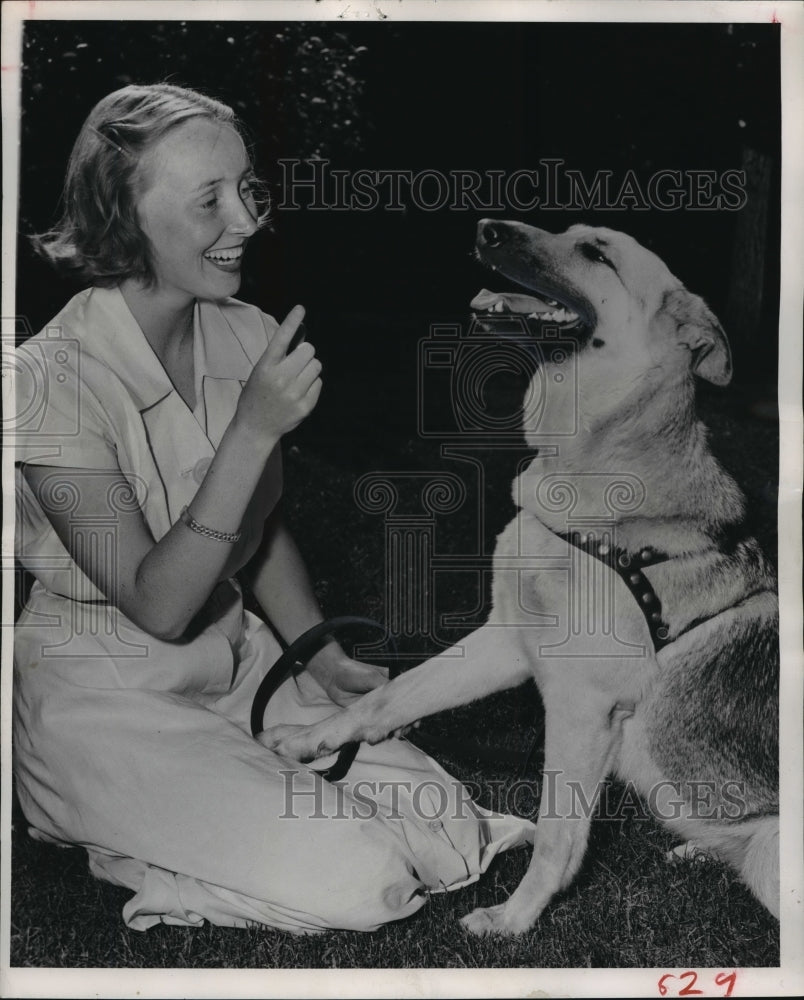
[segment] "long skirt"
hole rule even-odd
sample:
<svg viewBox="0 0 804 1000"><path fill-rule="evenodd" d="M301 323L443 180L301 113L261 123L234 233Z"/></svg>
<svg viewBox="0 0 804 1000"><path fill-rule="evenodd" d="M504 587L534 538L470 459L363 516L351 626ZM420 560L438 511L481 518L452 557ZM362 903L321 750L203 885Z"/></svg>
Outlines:
<svg viewBox="0 0 804 1000"><path fill-rule="evenodd" d="M532 840L533 825L525 820L489 812L471 801L465 787L405 740L392 739L372 747L363 744L345 780L331 785L310 767L279 757L250 736L250 709L258 684L282 651L268 627L244 609L238 595L217 621L189 643L165 643L151 638L110 607L78 603L49 592L36 583L15 632L14 747L16 789L33 837L87 849L92 874L134 891L122 912L128 926L143 930L157 923L244 926L258 923L301 933L333 928L368 930L418 911L430 892L454 889L476 881L497 853ZM315 722L337 710L311 676L304 672L284 683L269 702L264 724Z"/></svg>

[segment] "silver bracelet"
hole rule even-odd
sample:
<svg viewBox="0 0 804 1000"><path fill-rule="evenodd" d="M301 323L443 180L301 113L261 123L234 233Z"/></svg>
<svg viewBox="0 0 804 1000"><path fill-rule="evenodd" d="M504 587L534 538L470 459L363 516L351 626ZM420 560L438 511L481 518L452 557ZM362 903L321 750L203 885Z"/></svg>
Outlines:
<svg viewBox="0 0 804 1000"><path fill-rule="evenodd" d="M241 531L233 532L224 532L213 529L206 526L197 521L190 513L186 505L181 511L179 516L179 520L192 530L197 533L214 540L233 544L239 541L241 535Z"/></svg>

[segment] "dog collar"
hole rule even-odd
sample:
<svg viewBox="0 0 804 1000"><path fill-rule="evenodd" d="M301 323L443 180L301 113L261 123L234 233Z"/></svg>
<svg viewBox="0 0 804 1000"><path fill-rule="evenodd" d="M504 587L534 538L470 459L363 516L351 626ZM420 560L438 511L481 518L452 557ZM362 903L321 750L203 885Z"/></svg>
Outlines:
<svg viewBox="0 0 804 1000"><path fill-rule="evenodd" d="M668 561L670 556L647 546L636 552L629 552L596 537L594 532L584 533L574 531L567 533L556 533L570 544L602 562L618 574L633 595L646 620L654 646L657 652L670 642L668 626L663 619L661 603L652 585L643 572L643 568Z"/></svg>

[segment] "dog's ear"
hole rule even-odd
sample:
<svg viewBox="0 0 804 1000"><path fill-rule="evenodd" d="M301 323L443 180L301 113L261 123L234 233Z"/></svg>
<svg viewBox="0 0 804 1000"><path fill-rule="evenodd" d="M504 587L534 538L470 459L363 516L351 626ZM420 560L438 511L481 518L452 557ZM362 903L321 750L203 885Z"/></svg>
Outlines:
<svg viewBox="0 0 804 1000"><path fill-rule="evenodd" d="M682 288L667 293L661 309L675 320L678 341L688 347L692 355L691 365L694 374L716 385L725 385L729 383L732 373L731 354L727 338L718 320L702 299Z"/></svg>

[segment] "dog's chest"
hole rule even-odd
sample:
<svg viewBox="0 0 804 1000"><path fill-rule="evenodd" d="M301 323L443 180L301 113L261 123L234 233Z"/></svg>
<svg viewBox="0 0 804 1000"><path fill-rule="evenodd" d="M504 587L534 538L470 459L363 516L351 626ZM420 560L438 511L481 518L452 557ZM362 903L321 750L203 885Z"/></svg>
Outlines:
<svg viewBox="0 0 804 1000"><path fill-rule="evenodd" d="M539 643L539 657L647 658L653 656L653 644L643 612L621 578L600 560L571 545L530 512L522 510L499 536L495 553L493 616L498 624L525 626L533 630L530 636ZM613 544L614 530L611 522L598 519L587 526L602 546Z"/></svg>

